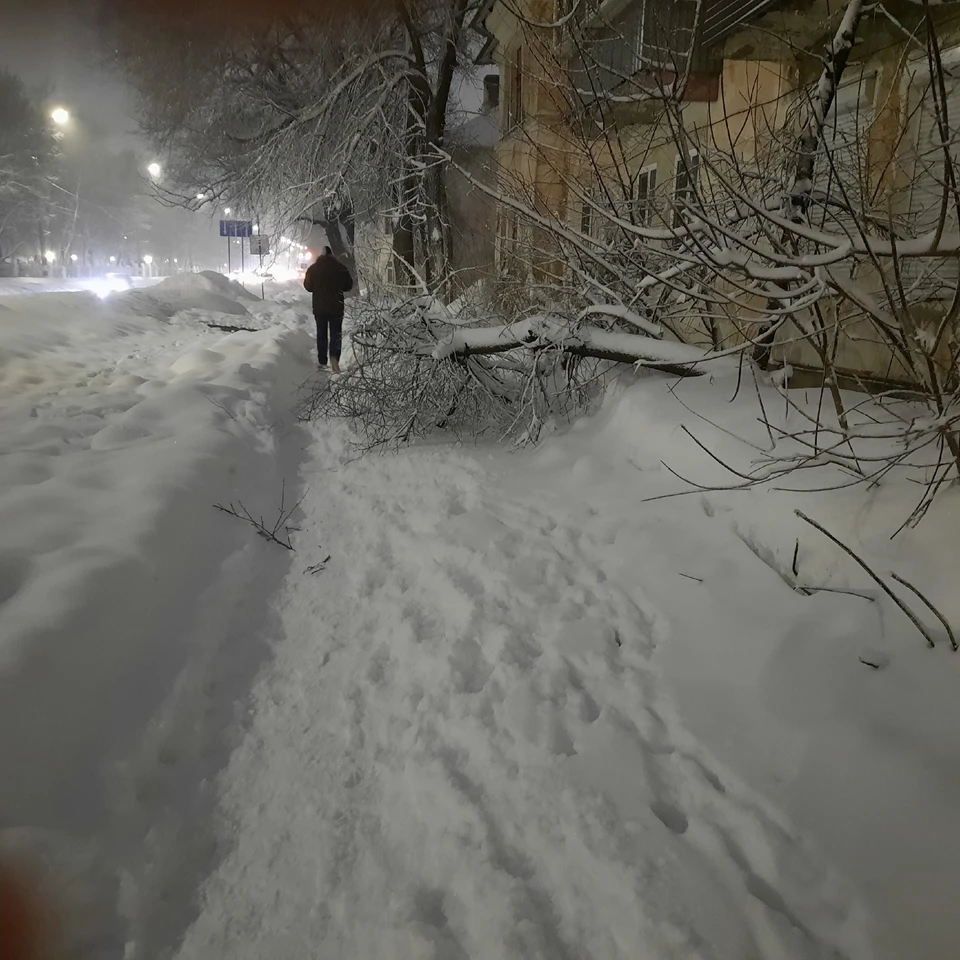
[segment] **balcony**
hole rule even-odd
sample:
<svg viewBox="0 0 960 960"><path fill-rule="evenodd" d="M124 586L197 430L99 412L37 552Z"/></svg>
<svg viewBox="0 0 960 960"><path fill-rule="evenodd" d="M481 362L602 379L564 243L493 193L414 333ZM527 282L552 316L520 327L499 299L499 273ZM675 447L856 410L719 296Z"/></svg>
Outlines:
<svg viewBox="0 0 960 960"><path fill-rule="evenodd" d="M700 42L704 48L713 47L725 39L728 35L758 19L779 5L782 0L706 0L703 11Z"/></svg>
<svg viewBox="0 0 960 960"><path fill-rule="evenodd" d="M674 0L669 4L647 0L637 0L614 9L610 2L604 4L576 39L578 43L570 52L570 79L579 99L586 108L602 105L608 118L624 123L646 123L656 115L665 99L684 101L714 101L719 95L720 63L706 54L696 35L696 0Z"/></svg>

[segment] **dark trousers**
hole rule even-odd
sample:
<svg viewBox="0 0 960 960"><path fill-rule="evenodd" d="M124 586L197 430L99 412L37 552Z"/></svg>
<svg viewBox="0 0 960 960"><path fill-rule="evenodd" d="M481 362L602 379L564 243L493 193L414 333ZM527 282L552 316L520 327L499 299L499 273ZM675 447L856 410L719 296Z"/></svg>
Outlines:
<svg viewBox="0 0 960 960"><path fill-rule="evenodd" d="M329 313L319 312L314 314L317 327L317 339L318 361L322 365L327 363L329 346L329 356L339 361L341 353L343 313Z"/></svg>

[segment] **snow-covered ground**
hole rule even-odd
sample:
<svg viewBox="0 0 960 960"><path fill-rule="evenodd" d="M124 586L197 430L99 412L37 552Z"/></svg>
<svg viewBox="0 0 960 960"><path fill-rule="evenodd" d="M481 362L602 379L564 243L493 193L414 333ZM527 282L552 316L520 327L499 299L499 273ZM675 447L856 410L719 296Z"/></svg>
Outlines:
<svg viewBox="0 0 960 960"><path fill-rule="evenodd" d="M705 492L655 499L689 489L672 471L718 487L730 478L680 427L735 464L748 461L765 439L750 398L724 381L623 377L600 413L522 453L439 444L358 459L343 423L297 424L291 414L299 386L313 375L308 303L291 289L263 304L209 276L98 301L81 293L0 302L0 808L6 845L59 861L55 876L91 901L73 936L98 943L82 955L201 958L652 958L939 960L958 952L960 921L951 898L960 837L954 814L960 800L960 662L933 616L934 649L846 555L792 513L798 505L871 561L920 585L946 616L960 625L954 559L960 524L957 490L946 491L919 529L888 539L919 494L909 484L825 494ZM291 553L211 505L236 501L271 520L284 484L287 505L304 498L290 523ZM871 596L796 592L787 583L868 590Z"/></svg>
<svg viewBox="0 0 960 960"><path fill-rule="evenodd" d="M94 278L8 277L0 277L0 297L17 296L44 293L89 292L104 298L112 293L126 290L147 288L161 282L161 278L142 278L116 274L109 277Z"/></svg>
<svg viewBox="0 0 960 960"><path fill-rule="evenodd" d="M289 413L296 386L311 372L311 343L299 326L307 311L272 303L265 319L262 305L223 280L199 276L102 299L91 293L49 293L0 300L0 817L6 843L55 858L67 872L81 870L83 891L106 916L91 920L89 936L102 941L100 957L133 934L153 956L184 924L211 852L212 775L228 756L240 703L264 654L270 630L267 600L284 576L287 558L259 548L236 521L213 510L212 503L239 498L255 506L279 493L282 476L296 476L302 445ZM86 919L71 921L80 940L88 936ZM206 324L258 328L231 334Z"/></svg>

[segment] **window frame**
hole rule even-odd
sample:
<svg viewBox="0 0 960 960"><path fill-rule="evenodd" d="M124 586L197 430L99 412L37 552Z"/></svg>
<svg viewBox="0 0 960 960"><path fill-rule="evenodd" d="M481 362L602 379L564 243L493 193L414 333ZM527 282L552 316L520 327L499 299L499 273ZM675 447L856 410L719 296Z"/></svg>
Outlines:
<svg viewBox="0 0 960 960"><path fill-rule="evenodd" d="M506 126L508 130L522 125L526 117L524 106L523 59L523 45L519 43L511 55L509 70L509 88L508 95L505 99L506 111Z"/></svg>
<svg viewBox="0 0 960 960"><path fill-rule="evenodd" d="M636 176L633 203L633 220L637 226L646 227L650 226L655 211L654 202L658 181L658 164L654 162L641 167ZM646 186L642 194L640 190L641 183L646 181Z"/></svg>
<svg viewBox="0 0 960 960"><path fill-rule="evenodd" d="M685 204L689 204L689 198L696 196L700 181L701 153L697 148L692 148L684 152L679 152L675 158L674 171L673 209L672 226L676 229L683 226L682 213ZM681 178L686 178L686 183L681 186ZM685 155L688 162L682 162ZM692 169L694 176L689 177Z"/></svg>

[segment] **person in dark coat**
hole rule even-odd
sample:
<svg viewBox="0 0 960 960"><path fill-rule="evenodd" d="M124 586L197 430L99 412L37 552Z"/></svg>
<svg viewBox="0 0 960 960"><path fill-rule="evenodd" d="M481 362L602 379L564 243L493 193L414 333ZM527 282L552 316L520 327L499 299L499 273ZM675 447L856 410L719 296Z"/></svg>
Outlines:
<svg viewBox="0 0 960 960"><path fill-rule="evenodd" d="M341 353L342 331L344 312L344 293L352 289L353 281L346 266L334 257L329 246L325 246L322 253L306 272L303 283L306 290L312 294L313 311L317 327L317 344L319 365L322 369L327 366L328 348L332 373L340 373L339 362Z"/></svg>

